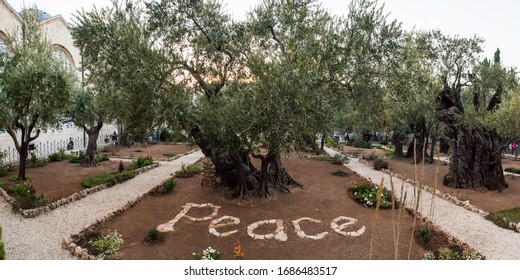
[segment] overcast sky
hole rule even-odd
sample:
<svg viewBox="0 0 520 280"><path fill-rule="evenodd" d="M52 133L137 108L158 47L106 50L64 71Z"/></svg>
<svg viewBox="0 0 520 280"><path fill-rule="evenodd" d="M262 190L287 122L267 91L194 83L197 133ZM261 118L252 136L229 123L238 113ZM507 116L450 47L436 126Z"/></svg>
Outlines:
<svg viewBox="0 0 520 280"><path fill-rule="evenodd" d="M389 18L401 21L406 29L427 30L437 28L448 34L469 37L475 34L485 39L485 56L491 58L496 49L500 47L502 60L505 65L514 66L520 69L520 23L516 18L520 10L520 1L514 0L496 0L492 1L474 0L385 0L385 11L389 14ZM41 9L52 15L61 14L68 22L74 12L83 8L88 11L95 5L99 8L110 4L111 0L71 0L67 1L61 0L8 0L9 4L18 11L24 6L35 4ZM237 19L245 19L245 12L252 6L256 5L261 0L224 0L230 13ZM345 14L350 0L321 0L325 8L338 15Z"/></svg>

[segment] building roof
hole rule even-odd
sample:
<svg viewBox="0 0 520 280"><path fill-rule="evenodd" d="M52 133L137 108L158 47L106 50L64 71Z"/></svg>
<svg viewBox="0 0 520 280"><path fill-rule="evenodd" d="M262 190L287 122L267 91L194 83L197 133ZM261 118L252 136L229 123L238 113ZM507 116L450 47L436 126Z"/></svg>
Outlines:
<svg viewBox="0 0 520 280"><path fill-rule="evenodd" d="M38 9L35 10L37 10L37 15L39 23L40 22L44 21L53 17L53 16L46 12ZM30 11L35 9L36 8L29 8L27 9L23 9L19 12L17 13L19 14L21 18L25 19L25 14L28 9Z"/></svg>

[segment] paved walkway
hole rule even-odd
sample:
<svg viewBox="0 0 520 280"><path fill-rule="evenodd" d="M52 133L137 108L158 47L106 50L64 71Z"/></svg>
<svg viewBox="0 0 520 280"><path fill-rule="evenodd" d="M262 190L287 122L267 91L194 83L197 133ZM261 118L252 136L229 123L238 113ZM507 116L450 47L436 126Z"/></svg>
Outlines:
<svg viewBox="0 0 520 280"><path fill-rule="evenodd" d="M434 208L434 216L430 218L430 207L433 196L430 192L423 191L421 195L421 202L419 211L423 217L429 217L440 229L461 241L466 243L480 252L488 259L499 259L520 260L520 233L498 227L494 224L478 214L465 209L435 195ZM384 185L390 189L390 176L384 173L372 169L354 158L346 166L366 178L371 178L373 182L378 183L384 178ZM413 185L404 182L405 191L408 192L407 199L407 207L412 208L410 197L414 191ZM400 190L403 181L393 177L394 186ZM337 154L336 151L326 148L327 152L332 155Z"/></svg>
<svg viewBox="0 0 520 280"><path fill-rule="evenodd" d="M171 162L160 162L160 166L123 183L90 195L78 201L63 206L34 218L25 219L20 215L12 211L12 207L4 199L0 199L0 224L3 229L3 238L6 248L7 258L11 260L16 259L28 260L37 259L41 260L60 259L72 259L71 254L61 248L61 242L63 237L78 233L84 228L87 227L127 204L127 202L133 200L146 193L166 179L184 164L188 165L195 162L203 156L202 152L198 151Z"/></svg>

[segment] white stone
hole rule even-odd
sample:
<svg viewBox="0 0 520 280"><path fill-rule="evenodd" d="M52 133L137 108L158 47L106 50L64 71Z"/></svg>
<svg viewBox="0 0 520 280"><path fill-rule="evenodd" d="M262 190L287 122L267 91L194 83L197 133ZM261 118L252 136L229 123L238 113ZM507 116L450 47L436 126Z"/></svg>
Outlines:
<svg viewBox="0 0 520 280"><path fill-rule="evenodd" d="M277 233L274 237L276 239L283 242L287 241L288 237L286 233L283 231L281 231Z"/></svg>

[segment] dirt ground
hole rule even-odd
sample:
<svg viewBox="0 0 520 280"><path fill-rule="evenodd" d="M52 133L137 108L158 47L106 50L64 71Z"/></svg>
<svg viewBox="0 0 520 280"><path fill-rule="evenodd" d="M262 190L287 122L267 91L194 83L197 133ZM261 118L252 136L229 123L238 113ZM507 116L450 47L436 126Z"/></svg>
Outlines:
<svg viewBox="0 0 520 280"><path fill-rule="evenodd" d="M26 171L26 175L32 179L31 185L35 188L37 197L42 194L46 197L51 198L51 202L67 197L84 189L81 184L82 180L104 173L118 172L119 161L107 161L101 162L97 167L82 167L78 164L73 164L65 160L58 162L49 162L46 166L35 168L27 167ZM18 174L18 167L16 169L8 172L6 176L1 178L4 182L8 183L8 178ZM132 164L126 161L125 168L129 168Z"/></svg>
<svg viewBox="0 0 520 280"><path fill-rule="evenodd" d="M292 176L298 181L304 184L304 189L294 188L291 194L283 194L275 191L274 197L267 199L254 198L240 201L224 199L225 191L224 187L204 189L200 186L201 176L185 179L177 179L178 186L172 193L149 196L105 225L97 229L97 234L115 231L123 235L125 244L121 251L120 259L191 259L194 252L200 252L210 246L220 251L222 259L233 259L234 241L240 241L246 259L292 260L303 259L338 259L342 260L370 259L370 246L372 233L373 237L372 259L394 259L393 227L392 210L381 210L376 224L372 226L374 215L374 209L364 207L350 198L347 190L352 186L352 182L359 182L363 179L345 167L303 158L283 159L284 165ZM175 226L176 232L161 234L163 240L155 244L145 241L148 230L173 219L186 203L211 203L222 207L219 211L217 217L227 215L240 218L240 224L227 226L218 231L223 232L236 229L238 232L228 237L218 238L208 232L209 221L195 223L183 217ZM274 240L255 240L247 235L247 226L257 221L268 219L283 219L288 240L284 242ZM339 215L359 219L356 224L348 227L346 231L357 230L365 225L366 232L358 237L345 237L331 230L330 223ZM404 214L401 220L401 232L399 246L399 259L407 259L413 220L411 216ZM323 240L300 239L296 234L292 221L302 217L308 217L321 220L321 225L301 221L300 226L307 234L328 233ZM421 259L425 251L414 239L412 243L411 259ZM211 213L210 208L191 210L188 215L202 217ZM255 230L255 234L265 234L274 231L273 225L264 225ZM350 174L346 177L338 177L330 174L340 168ZM447 241L438 235L430 245L434 247L441 245ZM84 247L89 239L87 238L78 244ZM420 232L419 225L415 233Z"/></svg>
<svg viewBox="0 0 520 280"><path fill-rule="evenodd" d="M188 146L184 144L168 144L160 142L160 143L152 145L148 145L148 147L144 147L141 145L134 147L108 146L110 151L106 152L101 152L99 153L104 154L122 156L131 156L135 157L144 156L149 156L153 158L163 158L174 157L172 156L166 156L165 153L177 153L175 154L185 153L191 150L196 148L196 146Z"/></svg>
<svg viewBox="0 0 520 280"><path fill-rule="evenodd" d="M439 178L438 189L442 192L455 196L460 200L464 201L469 200L470 203L487 212L494 212L513 208L520 207L520 177L506 176L506 181L509 187L501 192L495 191L479 191L468 189L458 189L447 187L442 185L442 180L448 169L448 163L436 161L434 164L425 164L424 169L424 175L423 184L427 185L433 188L435 184L436 171L439 167ZM389 162L389 166L393 173L397 173L407 178L415 179L415 167L412 159L384 159ZM360 149L344 146L343 150L350 153L354 151L366 156L373 154L381 158L385 156L385 151L378 149ZM515 161L514 158L508 157L502 160L503 168L510 167L515 167L520 168L520 161ZM421 180L421 166L418 164L417 169L418 179Z"/></svg>

